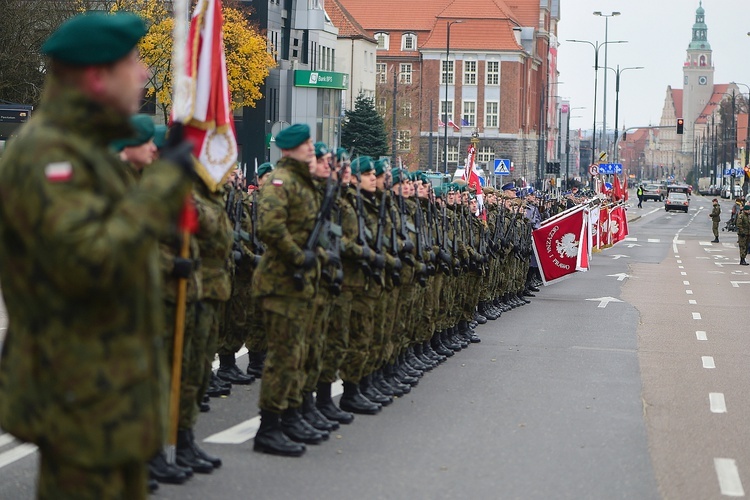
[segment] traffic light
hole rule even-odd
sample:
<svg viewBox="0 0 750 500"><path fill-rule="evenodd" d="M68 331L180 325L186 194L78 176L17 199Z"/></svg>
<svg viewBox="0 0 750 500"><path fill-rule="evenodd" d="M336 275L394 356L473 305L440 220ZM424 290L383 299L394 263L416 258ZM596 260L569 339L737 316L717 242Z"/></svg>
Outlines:
<svg viewBox="0 0 750 500"><path fill-rule="evenodd" d="M676 133L679 134L683 134L684 123L684 119L682 118L678 118L677 121Z"/></svg>

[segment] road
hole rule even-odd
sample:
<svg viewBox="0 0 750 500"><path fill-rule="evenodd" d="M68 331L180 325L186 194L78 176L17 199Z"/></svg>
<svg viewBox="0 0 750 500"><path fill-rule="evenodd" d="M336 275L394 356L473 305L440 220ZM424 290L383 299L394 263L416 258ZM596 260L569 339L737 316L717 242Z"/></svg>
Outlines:
<svg viewBox="0 0 750 500"><path fill-rule="evenodd" d="M689 214L665 213L661 204L646 202L643 209L629 208L630 235L627 240L593 255L591 270L542 289L531 303L477 329L483 342L464 350L424 376L417 387L376 416L359 416L320 446L309 446L307 454L297 460L253 453L251 440L257 427L258 384L235 389L230 397L212 400L212 411L201 415L195 432L207 450L224 458L224 466L210 475L197 477L182 486L162 486L154 498L171 499L352 499L658 499L702 499L743 496L750 481L750 442L746 416L750 414L747 319L746 298L750 288L750 274L737 265L736 233L721 233L722 243L710 244L709 198L693 197ZM32 499L37 454L0 434L0 499ZM723 201L725 220L731 204Z"/></svg>

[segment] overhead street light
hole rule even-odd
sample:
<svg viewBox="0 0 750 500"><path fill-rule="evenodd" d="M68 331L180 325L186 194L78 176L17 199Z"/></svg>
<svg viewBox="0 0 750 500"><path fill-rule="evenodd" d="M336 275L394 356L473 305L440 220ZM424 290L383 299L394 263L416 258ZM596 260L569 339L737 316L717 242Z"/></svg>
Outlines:
<svg viewBox="0 0 750 500"><path fill-rule="evenodd" d="M618 127L619 105L619 100L620 78L621 73L627 70L639 70L645 68L640 66L636 67L628 67L620 69L618 64L616 70L609 67L605 68L612 71L615 71L616 75L616 108L615 112L614 135L614 149L613 153L614 157L614 161L616 164L619 157L619 153L617 145L619 132Z"/></svg>
<svg viewBox="0 0 750 500"><path fill-rule="evenodd" d="M607 125L607 74L605 70L604 78L603 115L603 135L605 143L605 151L608 151L608 138L606 133ZM594 11L593 15L605 18L605 44L606 46L608 38L608 19L611 17L619 16L621 12L614 11L609 14L604 14L600 11ZM608 67L608 51L605 45L605 56L604 66Z"/></svg>

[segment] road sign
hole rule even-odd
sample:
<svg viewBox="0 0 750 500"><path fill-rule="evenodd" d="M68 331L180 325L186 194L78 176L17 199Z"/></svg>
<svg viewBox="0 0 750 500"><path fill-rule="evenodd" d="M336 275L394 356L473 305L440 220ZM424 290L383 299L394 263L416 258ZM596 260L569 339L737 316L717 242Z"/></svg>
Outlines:
<svg viewBox="0 0 750 500"><path fill-rule="evenodd" d="M618 174L622 173L622 163L600 163L598 167L598 173L603 174Z"/></svg>
<svg viewBox="0 0 750 500"><path fill-rule="evenodd" d="M589 174L593 176L598 174L599 172L598 165L596 164L591 164L589 168Z"/></svg>
<svg viewBox="0 0 750 500"><path fill-rule="evenodd" d="M510 159L494 159L494 174L503 176L504 175L510 175Z"/></svg>

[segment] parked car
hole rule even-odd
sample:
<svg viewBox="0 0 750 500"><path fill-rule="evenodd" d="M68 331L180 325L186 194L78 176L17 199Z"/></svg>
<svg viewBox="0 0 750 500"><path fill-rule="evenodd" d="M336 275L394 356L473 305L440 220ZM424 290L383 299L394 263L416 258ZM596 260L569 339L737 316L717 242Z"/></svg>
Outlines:
<svg viewBox="0 0 750 500"><path fill-rule="evenodd" d="M660 202L664 200L665 195L664 191L659 184L645 184L643 191L643 200L646 201L651 200L655 201Z"/></svg>
<svg viewBox="0 0 750 500"><path fill-rule="evenodd" d="M669 212L671 210L681 210L688 214L689 204L689 200L686 193L678 192L674 191L669 193L669 194L665 200L665 211Z"/></svg>

